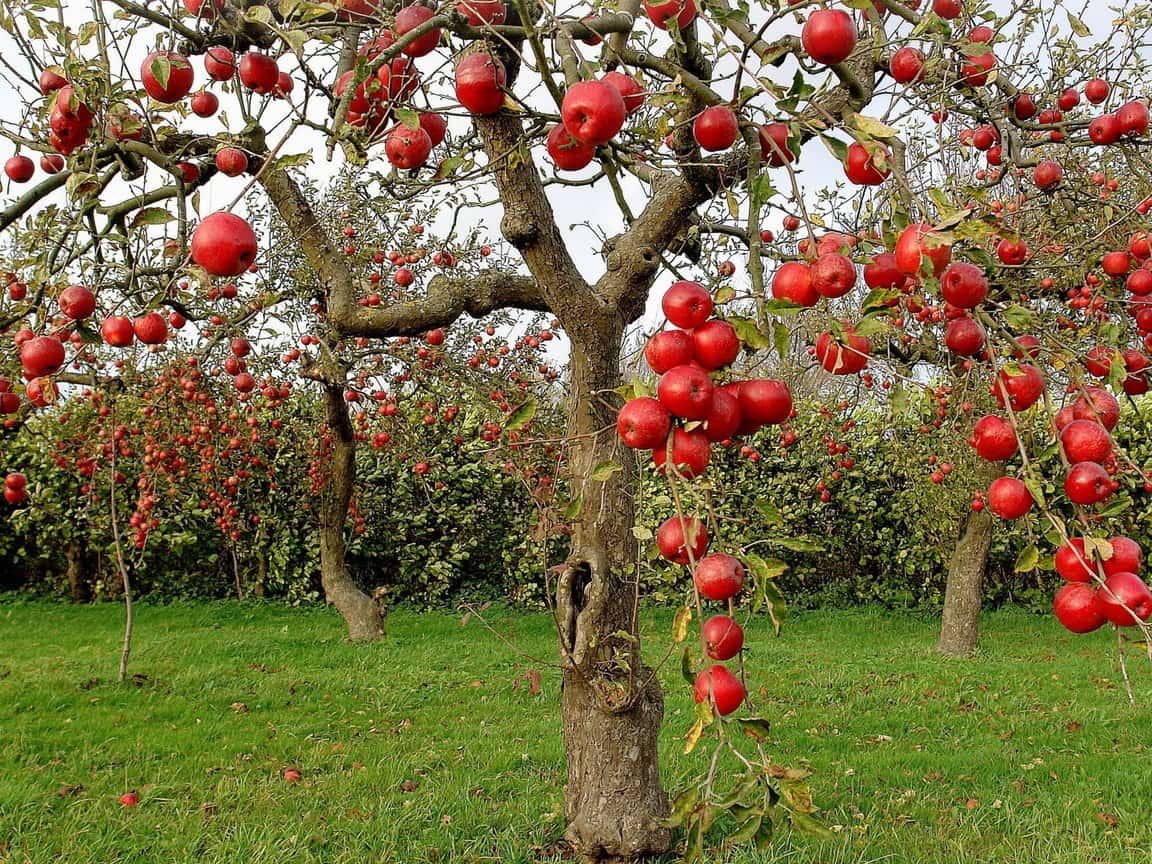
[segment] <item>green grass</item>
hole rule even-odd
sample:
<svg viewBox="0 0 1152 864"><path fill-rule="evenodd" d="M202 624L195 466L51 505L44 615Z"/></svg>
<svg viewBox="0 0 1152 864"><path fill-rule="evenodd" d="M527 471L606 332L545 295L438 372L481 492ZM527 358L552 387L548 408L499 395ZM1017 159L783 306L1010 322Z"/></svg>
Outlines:
<svg viewBox="0 0 1152 864"><path fill-rule="evenodd" d="M533 663L515 657L482 625L439 614L393 613L387 642L366 648L346 644L339 619L328 610L228 604L140 607L133 686L114 682L122 611L116 606L16 605L0 607L0 862L163 862L297 862L407 864L430 862L536 862L562 831L562 769L555 672L547 669L539 696L517 681ZM722 861L815 864L882 862L1105 864L1152 861L1152 711L1127 707L1108 633L1074 639L1048 618L1008 612L987 615L981 656L967 663L933 655L934 621L867 610L799 616L776 641L762 622L749 629L749 675L764 692L758 710L773 721L773 752L790 765L807 759L824 821L839 831L827 842L785 833L769 854L731 851ZM672 781L702 769L705 754L680 755L680 738L690 723L691 699L675 668L666 668L665 774ZM527 653L550 659L555 644L547 616L500 612L494 624ZM1133 682L1144 703L1152 702L1152 672L1134 657ZM279 778L285 765L299 765L305 778L294 786ZM142 795L138 808L122 809L116 799L131 788ZM650 625L667 633L669 615L658 613Z"/></svg>

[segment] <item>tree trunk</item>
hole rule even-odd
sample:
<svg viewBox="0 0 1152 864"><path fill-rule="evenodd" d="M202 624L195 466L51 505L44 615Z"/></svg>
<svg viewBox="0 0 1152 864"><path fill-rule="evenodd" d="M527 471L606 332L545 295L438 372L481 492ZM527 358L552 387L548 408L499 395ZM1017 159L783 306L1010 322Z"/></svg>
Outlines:
<svg viewBox="0 0 1152 864"><path fill-rule="evenodd" d="M323 382L328 423L333 443L330 466L320 508L320 554L321 580L327 602L336 608L347 624L350 639L354 641L374 641L382 638L384 631L382 610L376 602L357 587L347 571L344 531L355 481L355 438L343 392L343 387L335 383Z"/></svg>
<svg viewBox="0 0 1152 864"><path fill-rule="evenodd" d="M563 730L568 770L565 798L567 838L579 855L590 861L631 861L668 850L672 834L660 822L668 814L668 801L660 780L657 743L663 716L663 695L653 673L641 663L640 644L611 634L635 632L637 561L632 490L636 488L636 465L630 454L622 454L614 430L615 410L610 406L610 391L621 383L618 362L623 325L605 318L572 334L571 480L573 492L581 496L582 508L574 526L572 554L557 587L557 608L565 667L562 702ZM591 479L595 466L611 460L624 466L602 482Z"/></svg>
<svg viewBox="0 0 1152 864"><path fill-rule="evenodd" d="M949 565L940 634L937 647L940 652L957 656L969 656L975 652L978 642L979 617L982 605L982 585L993 536L994 522L992 515L986 507L979 512L969 511ZM987 471L980 472L988 482L1000 475L999 467L990 465Z"/></svg>
<svg viewBox="0 0 1152 864"><path fill-rule="evenodd" d="M266 584L268 569L268 558L266 546L259 545L256 550L256 574L253 583L253 595L257 598L264 598L266 593Z"/></svg>
<svg viewBox="0 0 1152 864"><path fill-rule="evenodd" d="M74 539L68 542L65 548L66 572L72 603L90 603L92 598L91 586L87 566L87 558L85 546L81 541Z"/></svg>

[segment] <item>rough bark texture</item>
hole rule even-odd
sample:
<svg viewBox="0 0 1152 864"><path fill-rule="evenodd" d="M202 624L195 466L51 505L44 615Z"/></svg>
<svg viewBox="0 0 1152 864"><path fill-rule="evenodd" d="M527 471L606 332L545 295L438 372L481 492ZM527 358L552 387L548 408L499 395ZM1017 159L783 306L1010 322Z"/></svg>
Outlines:
<svg viewBox="0 0 1152 864"><path fill-rule="evenodd" d="M78 540L72 540L65 546L66 572L72 603L87 603L92 601L91 583L88 568L88 557L83 543Z"/></svg>
<svg viewBox="0 0 1152 864"><path fill-rule="evenodd" d="M949 564L940 634L937 647L940 652L957 656L969 656L974 653L978 645L979 617L982 606L982 584L993 536L994 521L992 514L986 508L979 512L970 511L965 521L964 527ZM990 468L984 478L989 482L1000 474L999 470Z"/></svg>
<svg viewBox="0 0 1152 864"><path fill-rule="evenodd" d="M327 602L338 610L348 626L349 638L354 641L374 641L384 637L383 611L374 600L358 588L347 572L344 529L355 480L355 439L344 400L343 387L325 382L324 389L328 420L333 446L326 486L320 508L320 547L321 579Z"/></svg>
<svg viewBox="0 0 1152 864"><path fill-rule="evenodd" d="M571 455L573 488L581 495L582 510L574 530L572 555L558 585L557 604L566 666L562 704L564 739L568 770L565 799L568 842L588 861L628 861L668 850L672 834L659 822L668 814L668 801L659 777L658 735L663 719L663 698L658 682L642 662L638 644L610 637L612 633L634 631L636 542L631 532L634 521L634 461L619 454L613 423L614 412L604 395L619 383L618 360L623 321L604 318L587 331L598 338L573 344L571 433L576 441ZM603 483L590 479L594 467L610 459L626 467Z"/></svg>

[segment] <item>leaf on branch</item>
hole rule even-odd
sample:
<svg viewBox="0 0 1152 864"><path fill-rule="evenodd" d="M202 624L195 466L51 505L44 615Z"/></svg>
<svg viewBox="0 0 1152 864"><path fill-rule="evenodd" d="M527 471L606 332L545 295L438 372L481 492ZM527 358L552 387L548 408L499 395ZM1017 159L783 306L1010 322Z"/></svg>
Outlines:
<svg viewBox="0 0 1152 864"><path fill-rule="evenodd" d="M164 208L156 207L150 207L137 211L131 223L130 227L135 228L142 225L161 225L173 220L175 217Z"/></svg>
<svg viewBox="0 0 1152 864"><path fill-rule="evenodd" d="M827 135L821 134L819 137L834 158L841 162L846 162L848 155L848 146L845 142Z"/></svg>
<svg viewBox="0 0 1152 864"><path fill-rule="evenodd" d="M506 420L505 425L505 431L520 431L527 427L534 417L536 413L538 405L535 397L529 397L526 401L512 411Z"/></svg>
<svg viewBox="0 0 1152 864"><path fill-rule="evenodd" d="M758 717L748 717L744 718L738 718L737 721L743 729L746 735L757 740L765 741L769 739L770 735L770 722L766 719Z"/></svg>
<svg viewBox="0 0 1152 864"><path fill-rule="evenodd" d="M764 311L771 314L786 315L797 314L807 308L802 305L786 299L775 299L766 301L763 305Z"/></svg>
<svg viewBox="0 0 1152 864"><path fill-rule="evenodd" d="M693 662L691 648L686 647L682 656L681 667L681 673L686 682L691 685L695 685L695 674L693 668Z"/></svg>
<svg viewBox="0 0 1152 864"><path fill-rule="evenodd" d="M685 743L683 751L684 754L689 754L694 750L703 734L704 730L704 725L701 721L697 720L690 729L685 738Z"/></svg>
<svg viewBox="0 0 1152 864"><path fill-rule="evenodd" d="M764 517L767 524L776 526L784 524L784 518L780 509L770 502L762 499L755 502L755 507Z"/></svg>
<svg viewBox="0 0 1152 864"><path fill-rule="evenodd" d="M771 341L760 329L756 321L742 316L729 316L726 320L732 326L745 349L750 352L760 350L771 347Z"/></svg>
<svg viewBox="0 0 1152 864"><path fill-rule="evenodd" d="M1091 35L1091 32L1084 22L1070 10L1066 9L1065 11L1069 25L1073 31L1078 37L1085 38Z"/></svg>
<svg viewBox="0 0 1152 864"><path fill-rule="evenodd" d="M245 20L250 22L257 23L267 26L272 26L275 20L271 9L263 5L255 5L246 9L244 15Z"/></svg>
<svg viewBox="0 0 1152 864"><path fill-rule="evenodd" d="M632 527L631 532L635 539L640 542L647 542L653 539L653 533L649 527L637 525Z"/></svg>
<svg viewBox="0 0 1152 864"><path fill-rule="evenodd" d="M691 609L687 606L682 606L676 613L674 618L672 631L674 642L679 643L683 642L687 635L689 624L692 618L692 614Z"/></svg>
<svg viewBox="0 0 1152 864"><path fill-rule="evenodd" d="M1015 563L1014 571L1018 573L1025 573L1033 571L1037 566L1040 557L1039 550L1035 545L1031 545L1020 551Z"/></svg>
<svg viewBox="0 0 1152 864"><path fill-rule="evenodd" d="M605 482L615 473L623 470L623 466L613 461L609 460L600 463L594 468L591 474L591 479L598 482Z"/></svg>
<svg viewBox="0 0 1152 864"><path fill-rule="evenodd" d="M803 538L784 537L771 537L771 542L788 550L798 552L820 552L824 551L824 547L820 544L814 541Z"/></svg>
<svg viewBox="0 0 1152 864"><path fill-rule="evenodd" d="M1032 496L1036 505L1042 510L1046 509L1046 500L1041 482L1033 476L1027 476L1023 481L1026 488Z"/></svg>
<svg viewBox="0 0 1152 864"><path fill-rule="evenodd" d="M859 114L852 114L849 122L852 126L865 135L875 138L895 138L899 131L877 119Z"/></svg>

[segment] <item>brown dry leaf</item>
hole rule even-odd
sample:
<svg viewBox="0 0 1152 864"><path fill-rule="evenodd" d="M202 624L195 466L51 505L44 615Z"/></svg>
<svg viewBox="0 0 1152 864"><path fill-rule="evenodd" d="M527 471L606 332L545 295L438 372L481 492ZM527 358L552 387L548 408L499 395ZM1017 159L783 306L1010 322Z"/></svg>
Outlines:
<svg viewBox="0 0 1152 864"><path fill-rule="evenodd" d="M66 784L59 789L57 793L58 797L76 797L84 790L84 786L81 784Z"/></svg>
<svg viewBox="0 0 1152 864"><path fill-rule="evenodd" d="M401 791L405 793L410 793L416 791L418 784L416 781L410 779L404 781L401 785Z"/></svg>
<svg viewBox="0 0 1152 864"><path fill-rule="evenodd" d="M1082 728L1082 724L1079 722L1073 721L1066 724L1065 728L1067 732L1079 732Z"/></svg>
<svg viewBox="0 0 1152 864"><path fill-rule="evenodd" d="M980 802L978 799L970 798L965 803L966 809L972 810L976 809L980 806Z"/></svg>
<svg viewBox="0 0 1152 864"><path fill-rule="evenodd" d="M528 682L530 694L534 696L539 695L542 689L542 676L539 670L535 669L530 669L525 673L525 677Z"/></svg>
<svg viewBox="0 0 1152 864"><path fill-rule="evenodd" d="M249 710L248 706L242 702L233 702L230 707L233 711L237 713L247 713Z"/></svg>
<svg viewBox="0 0 1152 864"><path fill-rule="evenodd" d="M1119 820L1115 815L1102 811L1097 814L1097 819L1110 828L1114 828L1118 826Z"/></svg>

